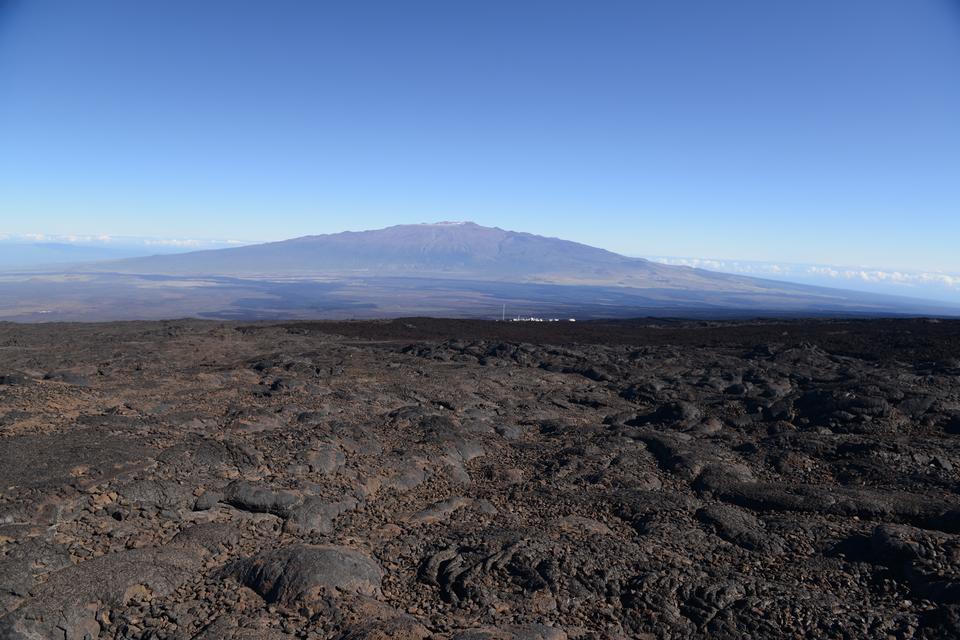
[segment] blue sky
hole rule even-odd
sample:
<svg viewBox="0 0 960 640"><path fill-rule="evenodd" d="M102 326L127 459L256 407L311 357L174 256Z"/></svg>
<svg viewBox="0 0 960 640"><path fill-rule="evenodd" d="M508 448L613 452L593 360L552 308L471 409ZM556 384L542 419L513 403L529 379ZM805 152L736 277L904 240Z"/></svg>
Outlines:
<svg viewBox="0 0 960 640"><path fill-rule="evenodd" d="M960 272L960 6L950 0L883 0L572 2L206 2L0 1L0 233L84 234L260 240L452 218L573 239L633 255L698 256Z"/></svg>

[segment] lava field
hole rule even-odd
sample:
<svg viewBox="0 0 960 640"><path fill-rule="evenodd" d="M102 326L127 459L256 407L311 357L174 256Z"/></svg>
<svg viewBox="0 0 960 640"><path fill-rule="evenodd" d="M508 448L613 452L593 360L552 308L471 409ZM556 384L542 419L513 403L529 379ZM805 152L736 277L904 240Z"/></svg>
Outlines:
<svg viewBox="0 0 960 640"><path fill-rule="evenodd" d="M599 638L960 638L960 322L930 320L662 321L507 323L411 318L391 321L248 324L190 320L92 324L0 324L0 637L4 640L121 638L187 640L369 639L548 640Z"/></svg>

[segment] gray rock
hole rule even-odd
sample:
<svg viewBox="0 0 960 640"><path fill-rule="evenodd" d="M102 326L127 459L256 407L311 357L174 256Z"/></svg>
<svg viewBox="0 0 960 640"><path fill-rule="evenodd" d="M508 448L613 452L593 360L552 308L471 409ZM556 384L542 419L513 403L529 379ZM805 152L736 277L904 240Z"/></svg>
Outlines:
<svg viewBox="0 0 960 640"><path fill-rule="evenodd" d="M326 475L331 475L335 473L345 465L345 457L343 451L337 446L329 443L325 443L317 446L316 450L312 451L307 455L306 462L312 472L319 473Z"/></svg>
<svg viewBox="0 0 960 640"><path fill-rule="evenodd" d="M6 438L0 448L0 485L6 489L15 486L30 488L51 488L66 485L82 485L107 480L129 470L143 466L155 453L154 449L141 440L104 430L94 428L70 429L63 433L36 435L19 435Z"/></svg>
<svg viewBox="0 0 960 640"><path fill-rule="evenodd" d="M960 604L960 568L957 564L957 559L960 555L960 536L948 535L907 526L884 524L875 528L870 539L870 552L873 560L888 567L908 584L917 597L923 598L942 603Z"/></svg>
<svg viewBox="0 0 960 640"><path fill-rule="evenodd" d="M288 512L284 527L285 532L300 534L330 534L334 528L334 522L341 514L356 509L358 505L358 500L351 498L332 502L320 497L312 497L306 499L303 503L291 508Z"/></svg>
<svg viewBox="0 0 960 640"><path fill-rule="evenodd" d="M168 546L156 548L143 548L102 556L51 574L46 582L37 588L34 596L0 619L0 638L11 640L46 640L57 637L66 640L82 640L87 636L97 638L101 630L96 617L100 611L118 606L135 594L149 594L163 598L200 570L203 554L191 547Z"/></svg>
<svg viewBox="0 0 960 640"><path fill-rule="evenodd" d="M206 511L212 509L217 506L217 504L223 500L223 495L217 492L209 491L204 491L196 500L193 507L195 511Z"/></svg>
<svg viewBox="0 0 960 640"><path fill-rule="evenodd" d="M470 506L474 500L460 496L455 496L433 504L411 516L409 521L414 524L433 524L448 519L454 513L460 509Z"/></svg>
<svg viewBox="0 0 960 640"><path fill-rule="evenodd" d="M487 627L467 630L458 632L451 636L451 640L567 640L568 636L563 630L540 624L530 625L509 625L501 627Z"/></svg>
<svg viewBox="0 0 960 640"><path fill-rule="evenodd" d="M425 640L434 637L426 628L410 616L397 615L396 617L384 620L375 620L356 625L344 630L341 635L336 636L336 640Z"/></svg>
<svg viewBox="0 0 960 640"><path fill-rule="evenodd" d="M710 505L697 511L696 516L700 521L713 527L718 535L725 540L749 550L770 553L783 553L783 544L776 536L766 532L760 520L748 512L727 505Z"/></svg>
<svg viewBox="0 0 960 640"><path fill-rule="evenodd" d="M379 565L367 555L355 549L339 546L321 546L294 545L269 551L229 564L225 571L225 575L232 577L259 594L268 602L291 607L299 602L312 600L324 594L334 595L338 593L376 596L380 594L382 575Z"/></svg>
<svg viewBox="0 0 960 640"><path fill-rule="evenodd" d="M60 382L71 385L80 386L89 386L89 379L84 375L77 372L65 370L47 372L43 377L44 380Z"/></svg>
<svg viewBox="0 0 960 640"><path fill-rule="evenodd" d="M21 541L2 546L4 553L0 558L0 615L7 613L13 605L29 595L38 577L58 571L71 565L69 553L63 546L40 538L27 538Z"/></svg>
<svg viewBox="0 0 960 640"><path fill-rule="evenodd" d="M302 497L294 492L285 490L274 490L252 482L241 480L237 480L230 483L224 491L223 502L242 510L258 513L269 513L284 518L288 516L291 508L301 502Z"/></svg>
<svg viewBox="0 0 960 640"><path fill-rule="evenodd" d="M30 384L34 381L25 374L18 372L9 372L4 374L0 374L0 386L6 385L13 386Z"/></svg>
<svg viewBox="0 0 960 640"><path fill-rule="evenodd" d="M121 486L117 492L131 504L140 508L165 509L177 510L189 508L195 501L191 487L172 480L138 480Z"/></svg>
<svg viewBox="0 0 960 640"><path fill-rule="evenodd" d="M200 547L210 553L216 553L224 548L233 548L240 542L240 531L231 524L210 522L192 525L184 529L171 540L171 545L192 545Z"/></svg>

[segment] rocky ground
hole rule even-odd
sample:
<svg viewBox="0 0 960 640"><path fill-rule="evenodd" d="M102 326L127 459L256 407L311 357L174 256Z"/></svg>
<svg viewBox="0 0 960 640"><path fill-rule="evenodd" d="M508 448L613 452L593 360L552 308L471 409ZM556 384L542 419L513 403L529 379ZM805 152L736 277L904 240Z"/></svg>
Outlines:
<svg viewBox="0 0 960 640"><path fill-rule="evenodd" d="M960 323L913 320L525 325L412 319L391 322L246 325L191 321L71 325L0 325L0 638L284 639L289 638L385 639L742 638L939 638L960 636Z"/></svg>

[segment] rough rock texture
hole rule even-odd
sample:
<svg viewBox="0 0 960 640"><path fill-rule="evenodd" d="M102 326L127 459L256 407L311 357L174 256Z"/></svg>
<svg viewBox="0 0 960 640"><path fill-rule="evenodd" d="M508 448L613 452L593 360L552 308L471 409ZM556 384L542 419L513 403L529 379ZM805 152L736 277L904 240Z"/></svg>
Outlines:
<svg viewBox="0 0 960 640"><path fill-rule="evenodd" d="M315 599L325 592L354 593L375 596L381 592L382 571L377 563L363 553L346 547L328 546L291 545L238 561L227 567L225 573L257 592L267 602L290 606L309 600Z"/></svg>
<svg viewBox="0 0 960 640"><path fill-rule="evenodd" d="M0 325L0 639L361 639L804 638L940 638L960 636L960 323L915 320L752 322L487 323L417 319L382 322L241 325L193 321L88 325Z"/></svg>

